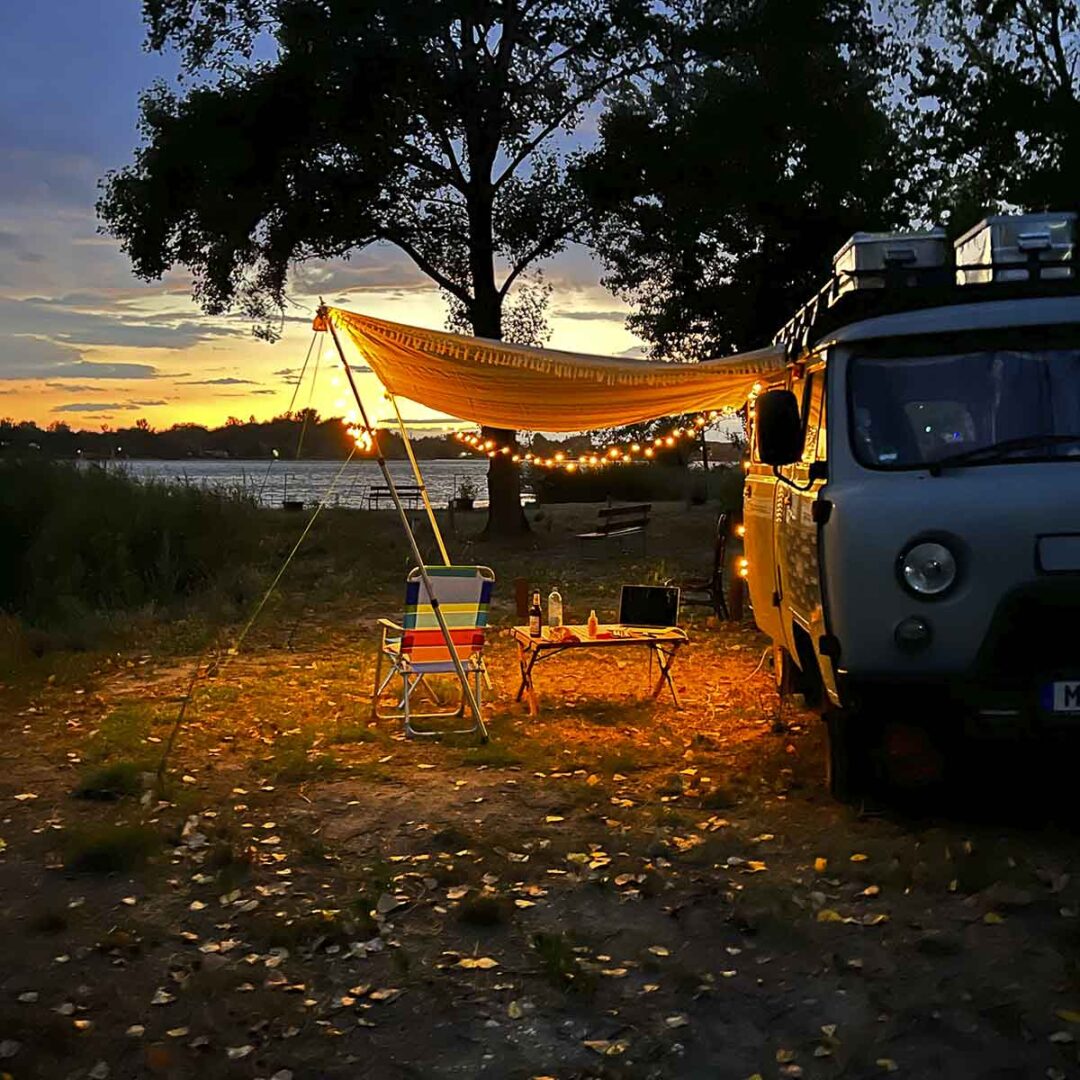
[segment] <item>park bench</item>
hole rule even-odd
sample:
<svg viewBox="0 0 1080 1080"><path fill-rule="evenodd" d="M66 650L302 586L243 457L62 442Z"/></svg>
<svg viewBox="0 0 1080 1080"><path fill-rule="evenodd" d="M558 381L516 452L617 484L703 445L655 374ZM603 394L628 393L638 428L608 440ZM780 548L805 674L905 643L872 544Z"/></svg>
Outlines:
<svg viewBox="0 0 1080 1080"><path fill-rule="evenodd" d="M371 485L366 492L367 509L379 509L383 501L393 506L393 500L390 488L386 485ZM398 495L403 505L413 509L418 508L422 502L422 496L420 487L415 485L395 485Z"/></svg>
<svg viewBox="0 0 1080 1080"><path fill-rule="evenodd" d="M641 536L642 554L646 553L646 531L652 504L638 504L619 507L607 506L598 510L598 522L595 530L577 535L583 556L594 541L617 541L623 549L627 538Z"/></svg>

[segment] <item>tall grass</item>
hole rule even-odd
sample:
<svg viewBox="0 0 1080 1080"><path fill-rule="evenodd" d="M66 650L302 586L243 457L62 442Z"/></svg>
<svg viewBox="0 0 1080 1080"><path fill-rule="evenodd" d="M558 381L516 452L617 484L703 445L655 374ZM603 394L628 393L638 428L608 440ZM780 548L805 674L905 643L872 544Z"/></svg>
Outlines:
<svg viewBox="0 0 1080 1080"><path fill-rule="evenodd" d="M39 625L56 624L88 612L119 612L147 606L169 606L210 586L224 574L252 558L256 549L255 509L251 502L192 487L137 482L120 473L46 462L0 461L0 609Z"/></svg>

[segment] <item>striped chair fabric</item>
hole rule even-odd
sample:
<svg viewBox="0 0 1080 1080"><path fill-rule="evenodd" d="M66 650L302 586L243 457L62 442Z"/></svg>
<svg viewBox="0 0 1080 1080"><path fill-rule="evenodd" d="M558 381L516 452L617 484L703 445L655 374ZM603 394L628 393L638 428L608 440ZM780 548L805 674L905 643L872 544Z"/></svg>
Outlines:
<svg viewBox="0 0 1080 1080"><path fill-rule="evenodd" d="M429 566L425 569L435 591L443 616L460 659L465 664L482 653L494 580L490 569L473 566ZM418 571L412 571L407 582L406 601L400 650L402 666L418 674L452 673L455 668L426 589Z"/></svg>

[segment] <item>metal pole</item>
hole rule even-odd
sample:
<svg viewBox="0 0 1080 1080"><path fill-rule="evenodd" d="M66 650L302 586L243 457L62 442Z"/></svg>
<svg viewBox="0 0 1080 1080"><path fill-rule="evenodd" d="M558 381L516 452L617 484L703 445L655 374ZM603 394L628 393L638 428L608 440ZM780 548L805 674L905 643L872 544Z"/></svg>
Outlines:
<svg viewBox="0 0 1080 1080"><path fill-rule="evenodd" d="M378 441L377 435L370 423L351 369L343 350L328 309L323 303L318 310L330 332L366 430L371 438L378 463L398 512L422 581L430 599L433 611L449 651L464 694L475 717L482 738L486 741L488 734L478 703L459 656L443 614L407 516Z"/></svg>
<svg viewBox="0 0 1080 1080"><path fill-rule="evenodd" d="M440 531L433 508L430 502L426 484L415 457L408 434L394 395L387 392L387 397L392 404L410 464L422 497L433 532L435 538L446 566L450 566L451 562Z"/></svg>

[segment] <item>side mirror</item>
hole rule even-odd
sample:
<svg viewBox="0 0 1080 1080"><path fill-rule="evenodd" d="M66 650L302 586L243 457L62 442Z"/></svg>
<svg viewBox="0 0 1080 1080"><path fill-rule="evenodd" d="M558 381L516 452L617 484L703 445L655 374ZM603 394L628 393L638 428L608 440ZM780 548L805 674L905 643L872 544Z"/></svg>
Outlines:
<svg viewBox="0 0 1080 1080"><path fill-rule="evenodd" d="M755 425L759 458L765 463L774 466L788 465L800 459L803 447L803 433L799 404L794 394L788 390L771 390L763 393L756 399L756 421Z"/></svg>

